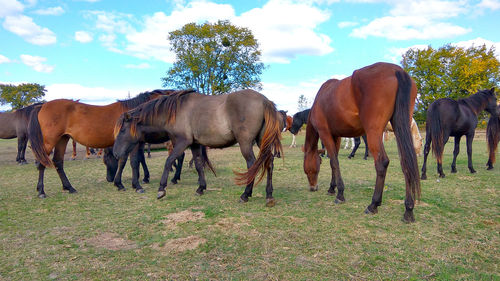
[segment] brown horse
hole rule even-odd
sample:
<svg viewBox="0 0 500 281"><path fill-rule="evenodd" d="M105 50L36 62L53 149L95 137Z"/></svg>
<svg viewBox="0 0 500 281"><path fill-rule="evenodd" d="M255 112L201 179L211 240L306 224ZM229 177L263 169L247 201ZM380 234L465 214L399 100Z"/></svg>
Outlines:
<svg viewBox="0 0 500 281"><path fill-rule="evenodd" d="M155 90L155 91L143 93L132 99L117 102L104 106L100 106L90 105L71 100L63 99L54 100L46 103L32 111L31 119L28 130L33 153L38 161L37 166L39 173L39 177L37 187L39 198L45 198L44 186L43 182L45 167L55 167L61 180L64 189L72 193L76 192L69 181L63 169L63 163L67 142L71 138L83 145L98 148L105 148L113 145L114 141L114 137L113 132L116 121L122 113L150 100L169 93L169 91ZM54 149L54 154L52 160L48 157ZM99 127L94 125L99 123Z"/></svg>
<svg viewBox="0 0 500 281"><path fill-rule="evenodd" d="M16 158L16 162L21 165L26 164L25 153L27 145L28 139L28 129L29 117L32 110L37 106L39 106L43 103L35 103L37 104L30 105L21 109L16 110L12 112L8 112L0 113L0 138L5 139L11 139L17 137L18 141L18 150Z"/></svg>
<svg viewBox="0 0 500 281"><path fill-rule="evenodd" d="M259 181L267 170L266 201L266 206L274 206L275 202L273 196L272 175L274 155L282 152L281 139L281 131L285 125L286 114L277 111L274 104L261 94L250 89L217 96L207 96L191 91L181 91L170 96L166 96L144 104L122 115L118 121L115 129L116 139L113 148L116 157L121 157L132 150L134 146L142 140L147 133L161 128L169 134L175 141L172 153L166 160L158 192L158 199L165 196L169 172L174 161L187 147L191 148L195 164L199 177L199 186L196 192L201 196L206 188L202 159L202 146L217 148L228 147L238 143L242 154L246 161L248 170L246 173L238 173L237 183L246 185L246 189L240 198L241 202L247 202L252 193L255 178L261 170ZM255 158L252 147L255 141L260 148L259 157Z"/></svg>
<svg viewBox="0 0 500 281"><path fill-rule="evenodd" d="M335 203L345 203L344 192L344 185L340 172L338 157L341 141L341 137L354 137L366 134L369 149L374 158L375 168L377 177L372 202L366 209L365 213L377 214L377 207L381 205L386 173L389 161L383 145L382 136L387 122L391 121L396 136L401 165L406 181L405 213L403 218L404 222L414 222L413 210L416 197L420 195L420 183L417 160L410 131L410 123L417 92L415 84L407 73L397 65L385 63L377 63L352 72L352 76L339 80L333 79L329 80L322 85L318 92L310 112L306 132L304 164L304 170L308 178L310 190L315 192L318 188L318 176L320 165L320 158L317 152L318 148L318 137L323 142L330 157L332 176L328 193L333 195L337 186L338 191Z"/></svg>

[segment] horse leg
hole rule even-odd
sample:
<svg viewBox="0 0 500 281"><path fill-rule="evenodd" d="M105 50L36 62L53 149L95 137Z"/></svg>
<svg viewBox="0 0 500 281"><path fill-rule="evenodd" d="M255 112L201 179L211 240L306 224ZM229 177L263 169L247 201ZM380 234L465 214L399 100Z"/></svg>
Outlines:
<svg viewBox="0 0 500 281"><path fill-rule="evenodd" d="M348 157L350 159L354 157L356 152L357 151L359 147L361 142L359 137L355 137L354 140L354 145L353 149L351 153Z"/></svg>
<svg viewBox="0 0 500 281"><path fill-rule="evenodd" d="M25 152L27 144L27 135L19 137L18 138L18 153L16 158L16 162L20 165L26 164L27 162L25 158Z"/></svg>
<svg viewBox="0 0 500 281"><path fill-rule="evenodd" d="M443 152L441 155L437 157L437 171L439 175L439 177L444 178L445 178L445 175L443 171L442 164L442 159L443 157L445 144L446 144L449 138L449 134L446 134L446 132L443 136L443 146L441 149Z"/></svg>
<svg viewBox="0 0 500 281"><path fill-rule="evenodd" d="M363 159L366 160L367 160L367 159L369 155L369 151L367 141L367 136L365 135L362 136L365 146L365 153Z"/></svg>
<svg viewBox="0 0 500 281"><path fill-rule="evenodd" d="M451 173L455 173L457 172L456 167L456 159L459 153L460 149L460 142L461 136L455 136L453 156L453 160L451 166Z"/></svg>
<svg viewBox="0 0 500 281"><path fill-rule="evenodd" d="M296 147L296 135L292 134L292 142L290 146L290 148L295 147Z"/></svg>
<svg viewBox="0 0 500 281"><path fill-rule="evenodd" d="M123 185L121 179L124 167L125 167L127 161L127 157L123 157L118 160L118 168L114 177L113 182L115 186L116 186L118 191L125 191L126 189Z"/></svg>
<svg viewBox="0 0 500 281"><path fill-rule="evenodd" d="M472 144L474 136L475 131L472 131L472 133L467 134L466 137L467 152L468 158L468 167L470 171L470 173L476 173L476 172L473 167L472 160Z"/></svg>
<svg viewBox="0 0 500 281"><path fill-rule="evenodd" d="M144 150L145 145L146 144L142 143L139 148L138 155L139 159L139 163L141 164L143 168L144 176L142 182L147 184L150 180L150 176L149 169L148 169L144 154L145 153Z"/></svg>
<svg viewBox="0 0 500 281"><path fill-rule="evenodd" d="M176 160L175 164L176 170L174 176L171 181L172 184L177 184L180 179L180 177L182 169L185 156L185 155L184 151Z"/></svg>
<svg viewBox="0 0 500 281"><path fill-rule="evenodd" d="M85 158L88 159L89 159L90 155L91 155L91 151L89 147L87 145L86 150L86 154Z"/></svg>
<svg viewBox="0 0 500 281"><path fill-rule="evenodd" d="M159 188L158 190L157 199L160 199L166 195L165 189L167 185L169 172L176 158L178 158L191 143L190 143L186 140L179 138L178 138L172 150L172 152L167 158L165 163L164 168L160 182Z"/></svg>
<svg viewBox="0 0 500 281"><path fill-rule="evenodd" d="M59 176L63 186L63 190L66 190L70 192L68 193L75 193L78 191L77 190L73 188L67 177L63 168L64 156L66 148L67 142L69 141L69 137L67 136L63 136L56 145L54 149L53 163L54 163L57 172Z"/></svg>
<svg viewBox="0 0 500 281"><path fill-rule="evenodd" d="M147 158L151 158L151 145L149 142L147 145Z"/></svg>
<svg viewBox="0 0 500 281"><path fill-rule="evenodd" d="M38 182L37 185L38 197L43 199L47 197L44 191L44 176L45 166L41 164L37 159L35 162L35 163L39 172Z"/></svg>
<svg viewBox="0 0 500 281"><path fill-rule="evenodd" d="M267 207L271 207L275 206L275 200L272 195L273 192L272 177L274 166L274 156L272 160L271 159L271 164L269 168L267 170L267 174L266 193L266 205Z"/></svg>
<svg viewBox="0 0 500 281"><path fill-rule="evenodd" d="M256 159L252 148L252 142L240 142L240 150L242 154L246 161L247 167L248 170L254 163ZM250 182L252 183L247 184L243 193L240 197L240 202L244 203L247 202L249 197L252 197L252 193L253 189L254 181Z"/></svg>
<svg viewBox="0 0 500 281"><path fill-rule="evenodd" d="M424 148L424 158L421 170L421 178L422 180L426 180L427 179L426 172L426 164L428 155L430 151L431 145L431 141L432 141L431 137L430 130L429 126L426 126L426 138Z"/></svg>
<svg viewBox="0 0 500 281"><path fill-rule="evenodd" d="M72 141L72 146L73 150L72 153L71 160L75 160L76 158L77 153L76 150L76 142L73 138Z"/></svg>
<svg viewBox="0 0 500 281"><path fill-rule="evenodd" d="M368 214L376 214L378 211L378 206L380 206L382 202L383 192L384 187L387 168L390 162L385 151L382 141L382 130L380 133L374 132L367 132L368 147L371 153L374 157L375 168L377 177L376 175L375 189L372 197L372 201L370 205L366 208L365 213Z"/></svg>
<svg viewBox="0 0 500 281"><path fill-rule="evenodd" d="M338 192L336 198L334 202L337 204L343 203L345 202L344 191L344 185L343 180L341 176L339 163L338 160L338 155L340 147L340 143L341 139L340 137L331 138L327 138L323 137L322 140L325 140L325 146L330 156L330 164L332 171L332 176L328 193L330 195L335 195L335 187L337 187ZM321 139L321 133L320 136Z"/></svg>
<svg viewBox="0 0 500 281"><path fill-rule="evenodd" d="M142 158L144 158L143 150L141 150L141 146L145 145L143 144L137 144L131 152L130 155L130 163L132 170L132 186L136 191L138 193L144 193L144 189L142 187L139 183L140 172L139 174L139 171L141 162L142 164L141 154L142 152ZM144 163L143 166L144 168Z"/></svg>
<svg viewBox="0 0 500 281"><path fill-rule="evenodd" d="M199 195L203 195L206 188L206 181L204 173L203 161L202 156L201 145L192 145L191 148L192 153L195 166L197 172L199 177L198 181L199 185L198 189L196 190L196 194Z"/></svg>

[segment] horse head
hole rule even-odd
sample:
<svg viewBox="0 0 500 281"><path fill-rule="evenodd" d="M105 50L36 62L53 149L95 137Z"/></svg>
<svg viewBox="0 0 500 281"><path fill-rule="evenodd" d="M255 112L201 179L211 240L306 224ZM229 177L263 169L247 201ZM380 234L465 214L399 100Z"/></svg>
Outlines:
<svg viewBox="0 0 500 281"><path fill-rule="evenodd" d="M138 124L138 117L134 116L134 110L126 112L121 115L117 121L114 131L115 139L113 147L113 152L114 156L118 159L127 155L131 152L135 145L144 138L144 134L140 128L140 124Z"/></svg>

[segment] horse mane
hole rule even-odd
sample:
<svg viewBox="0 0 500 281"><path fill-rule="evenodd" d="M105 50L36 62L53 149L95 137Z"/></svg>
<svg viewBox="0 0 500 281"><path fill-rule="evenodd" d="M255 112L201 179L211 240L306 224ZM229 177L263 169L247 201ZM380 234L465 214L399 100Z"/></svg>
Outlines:
<svg viewBox="0 0 500 281"><path fill-rule="evenodd" d="M155 90L141 93L135 97L130 99L124 100L118 100L118 102L120 102L122 106L128 109L134 108L150 100L153 95L168 95L176 91L174 90L163 90L157 89Z"/></svg>
<svg viewBox="0 0 500 281"><path fill-rule="evenodd" d="M489 90L481 90L474 94L466 98L464 98L457 100L457 103L466 105L472 109L476 115L486 107L488 103L489 98L493 96L492 92L488 89Z"/></svg>
<svg viewBox="0 0 500 281"><path fill-rule="evenodd" d="M29 120L30 115L33 110L36 106L39 106L45 103L43 102L39 102L35 103L20 109L14 111L14 113L19 114L20 116L26 120Z"/></svg>

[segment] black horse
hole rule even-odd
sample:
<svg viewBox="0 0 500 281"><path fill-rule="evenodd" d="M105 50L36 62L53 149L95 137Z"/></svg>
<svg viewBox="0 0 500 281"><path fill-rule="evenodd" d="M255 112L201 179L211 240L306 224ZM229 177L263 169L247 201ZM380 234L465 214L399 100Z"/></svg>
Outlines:
<svg viewBox="0 0 500 281"><path fill-rule="evenodd" d="M426 140L424 150L424 157L421 178L426 180L426 165L427 157L431 147L431 142L433 153L437 160L437 170L441 178L445 177L442 167L442 159L444 147L450 136L455 137L455 145L453 153L453 160L451 166L451 172L456 174L456 158L459 152L459 146L461 137L465 134L466 140L469 172L475 173L472 163L472 144L478 120L477 115L484 110L491 114L493 121L499 123L498 119L496 99L494 88L487 90L482 90L466 98L457 101L447 98L438 99L430 105L427 112L426 127ZM489 130L497 130L499 126L489 126ZM489 142L488 146L493 149L493 143ZM496 131L491 134L496 134Z"/></svg>
<svg viewBox="0 0 500 281"><path fill-rule="evenodd" d="M355 137L354 140L354 146L352 151L348 157L349 159L353 158L361 143L361 137ZM363 159L366 161L369 155L369 151L367 143L367 139L366 135L364 135L362 136L365 146L365 153Z"/></svg>
<svg viewBox="0 0 500 281"><path fill-rule="evenodd" d="M495 163L496 157L496 152L498 144L500 140L500 105L498 105L497 109L497 113L498 117L491 116L488 122L487 129L487 139L489 146L488 145L489 154L489 158L487 164L486 164L488 168L486 169L490 170L493 169L493 164Z"/></svg>
<svg viewBox="0 0 500 281"><path fill-rule="evenodd" d="M304 124L307 124L307 122L309 115L310 109L306 109L306 110L301 111L294 114L293 117L292 125L289 130L293 135L296 135Z"/></svg>
<svg viewBox="0 0 500 281"><path fill-rule="evenodd" d="M36 103L20 109L16 110L12 112L8 112L0 113L0 138L7 139L18 138L18 150L16 158L16 162L21 165L27 163L25 157L25 153L27 145L28 139L28 129L29 117L33 109L37 106L41 105L43 103Z"/></svg>

